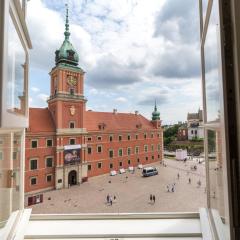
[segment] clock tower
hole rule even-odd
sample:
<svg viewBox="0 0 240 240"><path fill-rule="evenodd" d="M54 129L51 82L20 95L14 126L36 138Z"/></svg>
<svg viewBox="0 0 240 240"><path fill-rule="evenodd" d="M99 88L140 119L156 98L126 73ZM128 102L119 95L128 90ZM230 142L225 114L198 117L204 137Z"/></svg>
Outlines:
<svg viewBox="0 0 240 240"><path fill-rule="evenodd" d="M79 58L78 54L69 40L70 33L69 30L68 13L68 9L66 10L66 14L65 33L64 31L65 38L59 50L55 51L55 61L56 65L53 68L50 73L51 78L50 95L48 102L49 109L51 113L54 120L57 132L67 131L69 128L73 129L83 131L83 115L85 110L85 106L86 100L84 97L83 80L84 82L84 72L78 65Z"/></svg>
<svg viewBox="0 0 240 240"><path fill-rule="evenodd" d="M65 187L65 188L72 184L77 184L81 183L81 180L86 174L84 170L84 135L86 134L86 130L83 125L86 100L84 96L84 71L78 66L79 58L78 54L69 40L70 34L69 30L68 11L68 7L66 10L66 20L65 25L64 40L60 48L55 53L55 64L50 73L51 81L50 90L50 97L48 101L48 108L51 113L56 129L56 155L55 157L56 161L55 184L57 189ZM78 161L66 163L69 149L76 149L72 152L80 151L80 156Z"/></svg>

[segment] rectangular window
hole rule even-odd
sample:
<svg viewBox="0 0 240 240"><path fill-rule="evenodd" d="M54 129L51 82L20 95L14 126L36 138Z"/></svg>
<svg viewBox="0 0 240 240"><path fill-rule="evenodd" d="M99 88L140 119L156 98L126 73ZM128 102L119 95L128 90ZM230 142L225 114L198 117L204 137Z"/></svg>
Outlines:
<svg viewBox="0 0 240 240"><path fill-rule="evenodd" d="M88 171L91 171L91 164L89 164L88 167Z"/></svg>
<svg viewBox="0 0 240 240"><path fill-rule="evenodd" d="M122 161L120 161L119 164L120 167L124 166L123 165Z"/></svg>
<svg viewBox="0 0 240 240"><path fill-rule="evenodd" d="M151 147L151 151L154 151L154 145L152 143Z"/></svg>
<svg viewBox="0 0 240 240"><path fill-rule="evenodd" d="M46 160L46 167L53 167L53 157L47 157Z"/></svg>
<svg viewBox="0 0 240 240"><path fill-rule="evenodd" d="M127 139L130 140L131 140L131 136L132 135L128 134Z"/></svg>
<svg viewBox="0 0 240 240"><path fill-rule="evenodd" d="M138 134L136 134L135 137L136 140L138 140Z"/></svg>
<svg viewBox="0 0 240 240"><path fill-rule="evenodd" d="M113 167L113 163L109 163L111 164L109 166L111 170Z"/></svg>
<svg viewBox="0 0 240 240"><path fill-rule="evenodd" d="M101 141L102 139L101 135L100 137L99 135L97 138L98 141Z"/></svg>
<svg viewBox="0 0 240 240"><path fill-rule="evenodd" d="M118 137L119 142L120 141L122 141L122 136L120 134Z"/></svg>
<svg viewBox="0 0 240 240"><path fill-rule="evenodd" d="M131 163L131 160L128 160L128 165L132 164Z"/></svg>
<svg viewBox="0 0 240 240"><path fill-rule="evenodd" d="M118 156L123 156L123 149L119 149L118 152Z"/></svg>
<svg viewBox="0 0 240 240"><path fill-rule="evenodd" d="M31 143L31 148L37 148L38 146L38 141L36 140L32 140Z"/></svg>
<svg viewBox="0 0 240 240"><path fill-rule="evenodd" d="M75 122L70 122L69 124L69 128L75 128Z"/></svg>
<svg viewBox="0 0 240 240"><path fill-rule="evenodd" d="M30 170L36 170L38 168L37 163L38 162L37 159L31 159L30 162Z"/></svg>
<svg viewBox="0 0 240 240"><path fill-rule="evenodd" d="M144 134L144 139L148 138L147 137L147 134L145 132Z"/></svg>
<svg viewBox="0 0 240 240"><path fill-rule="evenodd" d="M13 153L13 160L16 160L17 158L17 152L15 150Z"/></svg>
<svg viewBox="0 0 240 240"><path fill-rule="evenodd" d="M154 138L154 134L152 132L151 134L151 138Z"/></svg>
<svg viewBox="0 0 240 240"><path fill-rule="evenodd" d="M144 145L144 152L148 152L148 145Z"/></svg>
<svg viewBox="0 0 240 240"><path fill-rule="evenodd" d="M102 163L100 161L97 165L100 170L102 167Z"/></svg>
<svg viewBox="0 0 240 240"><path fill-rule="evenodd" d="M74 95L74 88L70 88L70 94L73 95Z"/></svg>
<svg viewBox="0 0 240 240"><path fill-rule="evenodd" d="M111 134L109 137L109 141L112 142L113 140L113 136Z"/></svg>
<svg viewBox="0 0 240 240"><path fill-rule="evenodd" d="M129 146L127 149L127 155L131 155L131 148Z"/></svg>
<svg viewBox="0 0 240 240"><path fill-rule="evenodd" d="M37 183L37 178L36 177L32 177L30 180L30 184L32 185L36 185Z"/></svg>
<svg viewBox="0 0 240 240"><path fill-rule="evenodd" d="M75 145L75 139L73 138L72 137L69 141L70 146L71 145Z"/></svg>
<svg viewBox="0 0 240 240"><path fill-rule="evenodd" d="M109 150L109 157L112 158L113 158L114 155L113 150Z"/></svg>
<svg viewBox="0 0 240 240"><path fill-rule="evenodd" d="M87 147L87 151L89 155L90 154L92 153L92 148L91 147Z"/></svg>
<svg viewBox="0 0 240 240"><path fill-rule="evenodd" d="M51 182L52 180L52 175L47 175L46 178L47 182Z"/></svg>
<svg viewBox="0 0 240 240"><path fill-rule="evenodd" d="M138 154L139 152L139 146L136 146L135 149L135 154Z"/></svg>
<svg viewBox="0 0 240 240"><path fill-rule="evenodd" d="M145 161L148 161L148 157L144 158L147 160Z"/></svg>
<svg viewBox="0 0 240 240"><path fill-rule="evenodd" d="M6 100L4 99L6 105L6 109L10 110L22 115L26 115L26 104L27 96L26 92L27 68L27 61L26 59L27 55L21 41L17 31L17 27L14 22L11 16L9 16L8 27L8 46L5 47L8 49L6 58L7 62L8 83L6 89Z"/></svg>
<svg viewBox="0 0 240 240"><path fill-rule="evenodd" d="M87 141L92 141L92 139L93 138L89 137L88 136Z"/></svg>
<svg viewBox="0 0 240 240"><path fill-rule="evenodd" d="M51 139L47 139L46 142L47 147L52 147L53 145L53 140Z"/></svg>
<svg viewBox="0 0 240 240"><path fill-rule="evenodd" d="M154 156L152 156L152 160L154 160Z"/></svg>
<svg viewBox="0 0 240 240"><path fill-rule="evenodd" d="M97 151L98 153L102 153L102 146L100 145L98 146L97 147Z"/></svg>
<svg viewBox="0 0 240 240"><path fill-rule="evenodd" d="M139 157L137 160L138 164L140 161Z"/></svg>
<svg viewBox="0 0 240 240"><path fill-rule="evenodd" d="M158 151L162 150L161 149L161 145L159 143L158 145Z"/></svg>

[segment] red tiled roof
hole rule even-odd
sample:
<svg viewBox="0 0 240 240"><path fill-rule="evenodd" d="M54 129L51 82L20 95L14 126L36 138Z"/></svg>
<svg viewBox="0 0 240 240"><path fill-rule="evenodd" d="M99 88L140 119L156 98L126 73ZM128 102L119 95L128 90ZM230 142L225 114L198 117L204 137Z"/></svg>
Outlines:
<svg viewBox="0 0 240 240"><path fill-rule="evenodd" d="M50 112L47 108L29 108L29 131L27 132L35 132L33 133L42 132L55 132L55 125Z"/></svg>
<svg viewBox="0 0 240 240"><path fill-rule="evenodd" d="M89 131L98 131L99 129L99 124L101 124L105 126L105 130L136 130L139 128L136 126L142 126L138 129L154 129L154 128L151 122L141 115L139 114L124 113L102 112L86 111L84 114L84 128L86 128L88 132Z"/></svg>

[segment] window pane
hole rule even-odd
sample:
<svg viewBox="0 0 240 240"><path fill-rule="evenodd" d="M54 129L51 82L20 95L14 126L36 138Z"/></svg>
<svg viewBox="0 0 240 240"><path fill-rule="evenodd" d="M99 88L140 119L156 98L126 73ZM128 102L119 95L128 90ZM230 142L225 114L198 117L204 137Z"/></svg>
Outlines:
<svg viewBox="0 0 240 240"><path fill-rule="evenodd" d="M17 33L11 17L9 17L8 41L8 72L7 95L7 108L12 111L22 114L25 114L26 94L24 90L25 88L24 71L26 59L26 54L21 42Z"/></svg>
<svg viewBox="0 0 240 240"><path fill-rule="evenodd" d="M0 226L7 220L12 211L18 210L20 207L20 195L21 163L21 133L0 133L0 137L2 141L2 144L0 144ZM12 158L14 154L15 159ZM16 154L12 153L16 152Z"/></svg>
<svg viewBox="0 0 240 240"><path fill-rule="evenodd" d="M219 41L220 37L219 32L219 19L217 1L214 1L212 8L212 11L210 17L209 24L204 47L205 59L205 70L206 92L207 118L207 122L219 121L220 107L220 90L221 70L220 66L221 62L218 60L221 59L220 52L220 47Z"/></svg>

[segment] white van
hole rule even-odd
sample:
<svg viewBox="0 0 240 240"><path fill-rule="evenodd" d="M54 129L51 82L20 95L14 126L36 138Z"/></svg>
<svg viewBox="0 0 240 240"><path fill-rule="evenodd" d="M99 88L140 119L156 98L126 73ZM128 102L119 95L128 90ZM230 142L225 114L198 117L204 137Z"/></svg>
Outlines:
<svg viewBox="0 0 240 240"><path fill-rule="evenodd" d="M154 175L158 175L158 169L157 171L156 167L146 167L145 169L144 167L142 173L143 177L154 176Z"/></svg>

